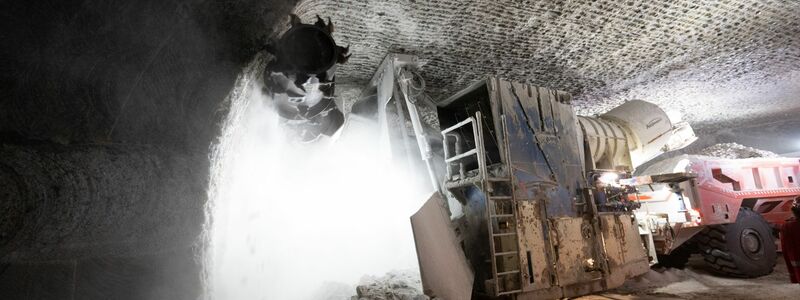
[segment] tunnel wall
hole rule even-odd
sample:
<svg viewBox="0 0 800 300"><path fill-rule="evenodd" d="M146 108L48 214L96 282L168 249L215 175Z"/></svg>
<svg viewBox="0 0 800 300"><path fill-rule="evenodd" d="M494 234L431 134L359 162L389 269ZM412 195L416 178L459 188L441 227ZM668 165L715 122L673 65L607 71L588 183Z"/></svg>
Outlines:
<svg viewBox="0 0 800 300"><path fill-rule="evenodd" d="M151 146L113 145L102 146L94 145L67 146L52 144L43 144L34 146L0 145L0 174L2 182L13 183L10 195L0 200L0 206L12 208L13 213L24 213L24 218L12 215L10 219L22 221L3 243L7 246L0 249L2 261L31 261L74 258L108 255L123 256L157 252L168 249L191 246L200 231L197 220L202 220L204 199L207 179L203 173L193 171L209 166L203 154L179 154Z"/></svg>
<svg viewBox="0 0 800 300"><path fill-rule="evenodd" d="M225 109L222 101L232 86L238 72L262 47L274 30L280 29L295 1L224 1L154 0L132 1L70 1L46 0L42 1L5 1L0 7L5 14L0 23L4 29L4 42L0 49L0 58L5 62L0 73L3 100L0 104L0 132L13 132L27 137L64 143L103 143L156 144L177 148L206 149L218 130L216 121L221 118L219 111Z"/></svg>
<svg viewBox="0 0 800 300"><path fill-rule="evenodd" d="M218 123L228 112L224 100L242 67L285 22L296 1L143 0L139 1L46 0L42 1L3 1L0 6L4 42L0 46L0 149L0 207L4 214L0 224L0 299L196 299L200 288L200 273L193 245L204 221L202 211L208 174L208 149L220 130Z"/></svg>

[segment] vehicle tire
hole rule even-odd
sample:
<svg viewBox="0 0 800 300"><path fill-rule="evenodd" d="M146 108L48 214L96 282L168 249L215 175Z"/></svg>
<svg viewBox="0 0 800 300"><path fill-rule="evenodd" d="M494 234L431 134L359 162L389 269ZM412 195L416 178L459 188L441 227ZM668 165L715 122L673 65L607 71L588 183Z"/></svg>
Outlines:
<svg viewBox="0 0 800 300"><path fill-rule="evenodd" d="M695 238L706 263L717 273L735 277L751 278L771 274L775 265L777 256L774 239L771 228L761 215L743 206L740 210L735 223L719 225L708 226Z"/></svg>
<svg viewBox="0 0 800 300"><path fill-rule="evenodd" d="M676 249L672 251L669 255L658 255L658 266L670 268L684 269L689 260L692 253L689 248L682 245Z"/></svg>

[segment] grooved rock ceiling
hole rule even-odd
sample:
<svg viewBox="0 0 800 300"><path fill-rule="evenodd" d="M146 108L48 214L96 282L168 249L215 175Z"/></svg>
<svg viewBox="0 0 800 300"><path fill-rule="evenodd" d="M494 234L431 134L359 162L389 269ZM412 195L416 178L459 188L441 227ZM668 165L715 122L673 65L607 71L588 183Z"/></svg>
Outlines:
<svg viewBox="0 0 800 300"><path fill-rule="evenodd" d="M720 127L721 123L765 118L780 112L800 110L800 22L800 1L618 1L596 0L556 1L414 1L305 0L294 11L305 20L312 20L316 14L331 17L336 26L335 38L339 44L351 45L352 59L338 69L338 80L360 84L367 81L384 55L390 51L412 53L429 62L422 72L434 98L450 95L482 76L493 75L568 91L575 95L578 112L586 114L601 113L628 99L638 98L658 103L665 107L683 111L685 118L698 127Z"/></svg>

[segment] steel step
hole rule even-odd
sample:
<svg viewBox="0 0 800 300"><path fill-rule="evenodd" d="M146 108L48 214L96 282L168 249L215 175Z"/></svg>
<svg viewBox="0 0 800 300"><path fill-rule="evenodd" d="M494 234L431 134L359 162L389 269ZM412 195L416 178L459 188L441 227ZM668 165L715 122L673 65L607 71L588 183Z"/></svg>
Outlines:
<svg viewBox="0 0 800 300"><path fill-rule="evenodd" d="M481 181L477 179L467 179L465 180L449 181L444 183L444 187L448 189L452 189L465 187L473 185Z"/></svg>
<svg viewBox="0 0 800 300"><path fill-rule="evenodd" d="M516 289L518 290L514 290L508 291L500 292L496 295L499 295L497 296L510 294L517 293L518 293L522 291L521 289Z"/></svg>
<svg viewBox="0 0 800 300"><path fill-rule="evenodd" d="M495 233L491 235L494 237L511 236L518 234L515 232L510 232L508 233Z"/></svg>
<svg viewBox="0 0 800 300"><path fill-rule="evenodd" d="M510 178L506 177L489 177L488 176L487 181L494 182L502 182L511 181Z"/></svg>
<svg viewBox="0 0 800 300"><path fill-rule="evenodd" d="M445 159L446 164L447 163L451 163L459 160L463 158L467 157L471 155L474 155L478 153L478 149L471 149L470 151L464 152L453 157L452 157Z"/></svg>
<svg viewBox="0 0 800 300"><path fill-rule="evenodd" d="M510 218L515 216L512 214L495 214L497 215L492 215L489 217L496 218Z"/></svg>
<svg viewBox="0 0 800 300"><path fill-rule="evenodd" d="M500 276L514 274L521 272L518 270L510 270L512 271L498 272L497 275Z"/></svg>

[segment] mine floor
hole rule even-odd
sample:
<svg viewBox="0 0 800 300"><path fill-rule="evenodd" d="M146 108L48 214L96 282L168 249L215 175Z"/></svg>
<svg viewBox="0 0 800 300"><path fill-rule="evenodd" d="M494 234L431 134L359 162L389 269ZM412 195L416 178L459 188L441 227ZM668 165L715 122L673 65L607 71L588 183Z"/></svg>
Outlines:
<svg viewBox="0 0 800 300"><path fill-rule="evenodd" d="M800 284L789 284L789 277L783 256L779 256L777 264L772 274L758 278L750 279L730 278L714 275L704 263L700 255L693 255L686 269L682 270L678 269L655 268L643 276L628 282L622 287L600 294L576 298L581 300L630 299L721 299L729 300L748 299L800 299Z"/></svg>

